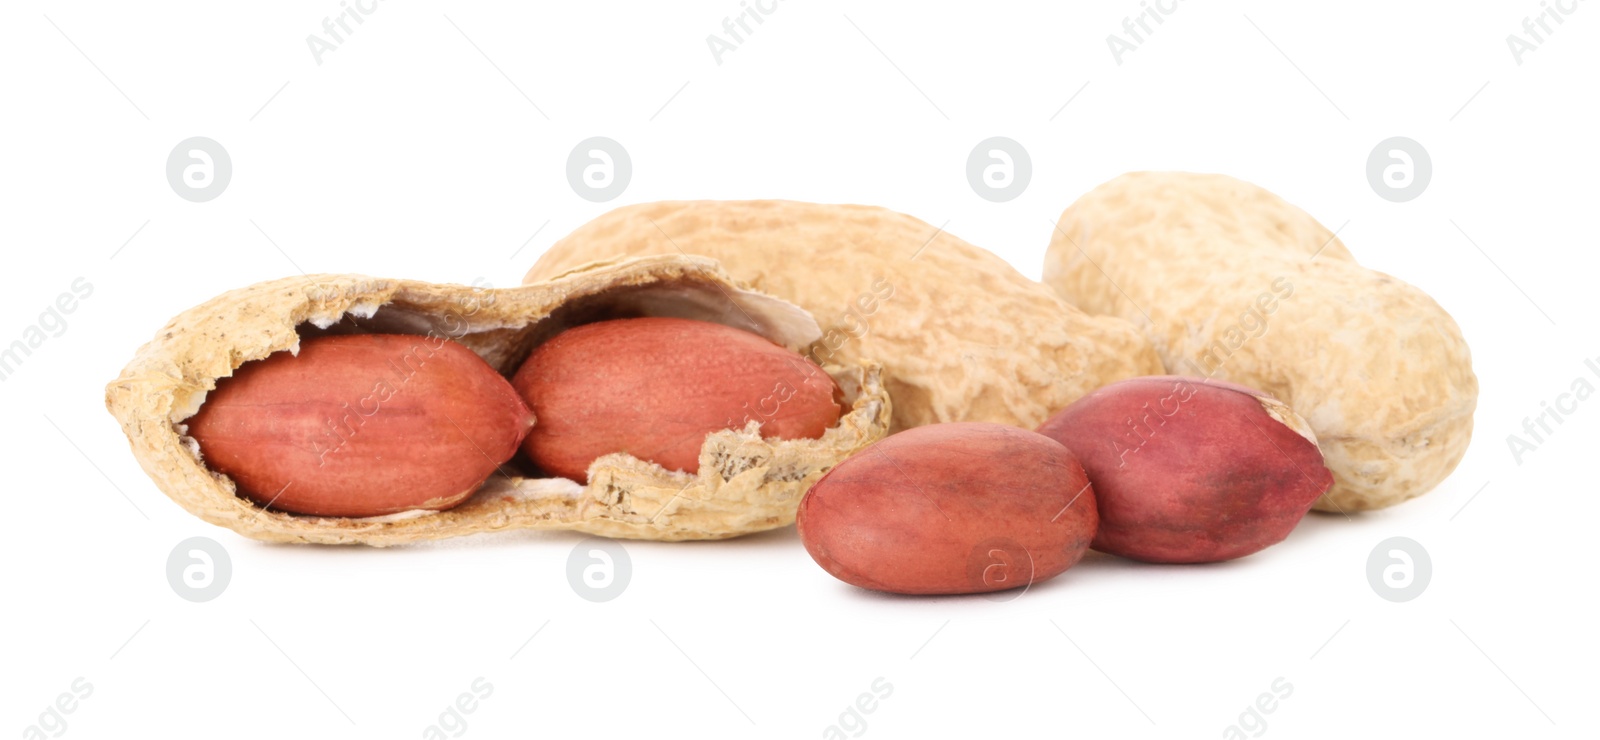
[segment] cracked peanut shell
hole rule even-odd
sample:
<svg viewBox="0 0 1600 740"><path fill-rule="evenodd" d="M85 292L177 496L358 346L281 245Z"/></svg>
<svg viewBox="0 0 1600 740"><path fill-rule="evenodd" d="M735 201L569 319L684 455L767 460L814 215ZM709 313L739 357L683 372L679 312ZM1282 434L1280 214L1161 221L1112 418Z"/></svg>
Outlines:
<svg viewBox="0 0 1600 740"><path fill-rule="evenodd" d="M386 546L497 530L568 529L611 537L662 540L720 539L789 525L804 491L841 460L886 434L891 410L877 364L869 360L823 366L844 391L846 414L819 439L765 440L754 422L739 430L723 430L705 437L697 475L675 472L621 453L601 457L588 468L588 486L567 479L530 477L522 467L505 466L462 504L443 511L416 510L368 518L302 516L263 508L236 494L234 482L208 469L184 425L204 403L207 393L244 363L298 348L302 339L341 333L402 333L443 335L470 348L503 375L509 375L534 347L570 326L613 318L665 315L711 321L749 330L796 351L822 335L814 319L794 305L745 288L709 259L678 257L624 261L521 287L489 289L352 275L317 275L276 280L230 291L177 316L140 350L106 392L107 407L122 427L141 466L166 495L203 520L262 541Z"/></svg>

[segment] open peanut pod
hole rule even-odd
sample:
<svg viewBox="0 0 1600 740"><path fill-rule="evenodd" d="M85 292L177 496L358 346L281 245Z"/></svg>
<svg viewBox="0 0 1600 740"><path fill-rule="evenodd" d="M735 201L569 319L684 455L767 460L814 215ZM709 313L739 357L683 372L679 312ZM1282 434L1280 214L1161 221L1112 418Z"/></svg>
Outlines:
<svg viewBox="0 0 1600 740"><path fill-rule="evenodd" d="M384 546L484 532L517 529L567 529L611 537L673 541L726 538L790 525L804 491L837 463L887 434L892 409L877 364L870 360L822 366L843 391L843 416L818 439L762 439L758 423L706 435L695 474L673 471L621 452L600 457L589 466L587 486L566 478L544 477L518 458L506 463L463 502L444 510L417 509L364 518L293 514L262 506L241 495L233 479L210 469L187 424L202 408L210 392L242 366L280 352L298 352L303 340L338 334L403 334L445 337L469 348L503 376L513 373L535 348L573 326L618 318L671 317L708 321L749 331L797 352L823 336L817 322L800 307L745 288L708 258L673 256L627 260L516 288L488 289L351 275L314 275L267 282L228 292L177 316L140 350L106 392L106 403L129 439L134 454L161 491L199 518L263 541Z"/></svg>

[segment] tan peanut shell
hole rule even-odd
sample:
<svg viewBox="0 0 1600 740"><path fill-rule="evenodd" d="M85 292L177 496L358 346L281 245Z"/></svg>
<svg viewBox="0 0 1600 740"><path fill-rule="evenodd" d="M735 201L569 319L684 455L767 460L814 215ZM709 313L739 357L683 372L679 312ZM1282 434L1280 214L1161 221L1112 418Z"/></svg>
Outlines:
<svg viewBox="0 0 1600 740"><path fill-rule="evenodd" d="M350 275L317 275L276 280L228 292L173 318L106 389L107 406L123 428L141 465L163 492L196 516L257 540L383 546L497 530L570 529L611 537L663 540L718 539L791 524L803 492L838 462L886 434L891 410L878 365L870 361L824 366L845 392L846 414L820 439L764 440L756 424L710 434L702 447L698 475L675 472L621 453L601 457L589 467L589 486L559 478L524 478L508 465L463 503L445 511L413 511L367 518L301 516L264 509L235 494L233 481L208 469L183 424L201 407L208 392L243 363L297 348L302 338L342 332L435 333L465 344L503 375L512 372L533 347L567 327L601 319L640 316L671 316L712 321L749 330L796 351L821 337L817 322L795 305L744 288L709 259L678 256L629 260L522 287L487 289Z"/></svg>
<svg viewBox="0 0 1600 740"><path fill-rule="evenodd" d="M1355 511L1389 506L1430 491L1454 469L1468 447L1478 389L1467 346L1454 320L1424 292L1393 277L1359 266L1339 239L1308 214L1260 187L1223 175L1145 172L1121 175L1086 194L1063 213L1045 259L1044 280L1083 310L1128 318L1146 331L1171 374L1212 377L1260 389L1285 402L1311 425L1336 482L1315 506L1324 511Z"/></svg>
<svg viewBox="0 0 1600 740"><path fill-rule="evenodd" d="M1048 288L1021 275L1000 258L913 217L878 207L778 201L685 201L626 206L600 216L554 244L526 275L529 282L548 279L592 263L639 255L700 254L717 259L735 276L770 294L794 301L817 317L826 332L807 355L821 362L851 362L866 356L884 363L887 388L894 399L893 431L937 422L988 421L1032 428L1055 411L1107 382L1162 371L1159 358L1135 328L1120 318L1087 315L1058 299Z"/></svg>

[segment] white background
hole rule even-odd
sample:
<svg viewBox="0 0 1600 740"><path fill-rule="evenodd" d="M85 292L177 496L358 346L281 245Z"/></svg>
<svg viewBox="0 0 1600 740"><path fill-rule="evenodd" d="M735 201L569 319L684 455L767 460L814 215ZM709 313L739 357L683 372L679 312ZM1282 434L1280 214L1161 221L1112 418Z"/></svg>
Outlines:
<svg viewBox="0 0 1600 740"><path fill-rule="evenodd" d="M1593 288L1599 8L1584 2L1518 65L1506 43L1539 3L1349 3L1302 11L1274 3L1184 3L1119 65L1106 45L1140 3L985 3L937 13L927 4L784 3L718 66L705 42L740 3L590 3L561 8L386 1L318 65L305 42L340 5L322 0L264 5L8 2L0 21L3 108L0 345L16 340L80 276L94 292L0 388L5 485L3 735L18 737L80 676L95 688L66 718L66 737L419 737L480 676L495 688L468 719L464 737L820 737L881 676L894 691L846 735L872 737L1221 737L1280 676L1295 689L1248 737L1573 737L1593 734L1595 458L1600 400L1589 399L1518 465L1505 439L1581 376L1600 386L1582 361L1600 356ZM391 549L266 546L200 522L166 499L141 472L103 405L102 388L170 316L225 290L306 270L511 286L549 243L612 206L661 199L774 197L893 206L993 250L1036 278L1055 216L1094 184L1136 168L1225 172L1264 185L1336 228L1361 261L1427 289L1463 326L1482 387L1475 440L1460 468L1432 494L1385 512L1309 517L1284 544L1237 563L1157 568L1098 555L1014 601L879 596L836 582L808 559L792 528L720 544L627 543L634 577L620 599L595 605L576 596L564 573L578 536L521 533ZM1377 197L1364 176L1368 151L1391 135L1415 138L1432 154L1433 180L1420 199L1398 205ZM234 178L219 199L197 204L176 197L163 172L169 151L188 136L213 137L232 154ZM177 598L164 577L169 550L192 535L214 538L232 555L233 579L222 597L199 605ZM564 175L575 142L600 134L624 143L635 167L627 192L607 205L577 198ZM1035 176L1022 197L999 205L976 197L963 172L974 143L998 134L1029 149ZM1397 534L1425 545L1434 575L1422 597L1399 605L1378 598L1364 573L1373 546Z"/></svg>

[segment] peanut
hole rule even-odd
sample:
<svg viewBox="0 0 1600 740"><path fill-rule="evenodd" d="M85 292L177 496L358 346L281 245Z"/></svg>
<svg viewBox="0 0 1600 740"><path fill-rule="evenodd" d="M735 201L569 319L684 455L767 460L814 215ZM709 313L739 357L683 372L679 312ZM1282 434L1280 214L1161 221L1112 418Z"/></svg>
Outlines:
<svg viewBox="0 0 1600 740"><path fill-rule="evenodd" d="M762 438L758 427L723 429L703 435L698 473L674 472L622 452L604 455L588 466L588 485L543 474L516 458L461 502L445 510L412 509L379 516L311 516L259 505L235 480L212 467L223 455L205 450L188 434L197 416L242 367L297 351L324 336L402 332L434 343L445 339L465 346L503 377L514 373L532 351L573 326L625 317L671 316L740 327L792 351L809 346L823 335L815 320L795 305L748 289L707 258L638 258L579 271L553 280L503 290L349 275L296 276L228 291L173 318L106 388L106 405L123 429L136 459L162 492L197 517L256 539L277 542L389 545L509 529L560 529L606 536L672 541L726 538L790 525L803 492L843 458L884 436L892 410L876 362L828 363L822 368L841 391L846 412L817 439ZM462 492L452 484L444 494L411 490L409 480L394 484L402 507ZM327 465L332 466L379 422L375 415ZM355 408L371 389L371 378L353 397L332 397ZM708 347L684 343L680 353L704 353ZM384 454L384 465L405 466L410 462ZM483 456L473 450L461 452L458 463ZM310 384L296 387L308 395L322 393ZM367 472L374 477L387 474L374 465ZM278 494L265 483L255 493Z"/></svg>
<svg viewBox="0 0 1600 740"><path fill-rule="evenodd" d="M321 337L303 342L298 354L281 353L241 366L231 378L222 380L187 426L210 468L233 478L243 495L262 505L297 514L336 517L367 517L414 509L448 509L472 494L495 469L512 457L535 419L510 384L470 350L452 341L419 336L375 334Z"/></svg>
<svg viewBox="0 0 1600 740"><path fill-rule="evenodd" d="M514 386L542 421L527 437L523 447L535 465L548 472L586 484L589 465L603 455L622 451L670 470L698 473L703 441L709 433L757 423L762 437L782 439L817 439L838 421L842 410L838 385L813 362L750 332L714 323L666 317L614 320L582 325L563 332L537 348L514 377Z"/></svg>
<svg viewBox="0 0 1600 740"><path fill-rule="evenodd" d="M1174 376L1156 376L1121 381L1097 390L1052 416L1037 430L1074 451L1095 488L1100 524L1092 546L1097 550L1148 562L1177 563L1213 562L1245 556L1282 541L1333 482L1307 424L1285 405L1252 389L1227 383Z"/></svg>
<svg viewBox="0 0 1600 740"><path fill-rule="evenodd" d="M1044 278L1061 296L1090 313L1120 316L1137 324L1155 344L1169 374L1211 377L1262 390L1289 405L1314 431L1336 483L1315 505L1326 511L1373 509L1395 504L1430 491L1457 466L1470 440L1478 387L1462 332L1446 311L1422 291L1388 275L1360 267L1337 237L1307 214L1260 187L1226 176L1183 173L1130 173L1098 186L1064 211L1045 258Z"/></svg>
<svg viewBox="0 0 1600 740"><path fill-rule="evenodd" d="M1025 586L1054 577L1082 559L1097 527L1096 496L1073 452L1046 436L1005 425L967 422L926 426L893 435L840 464L807 492L797 517L799 535L812 558L833 576L859 587L904 594L953 594L990 592Z"/></svg>

